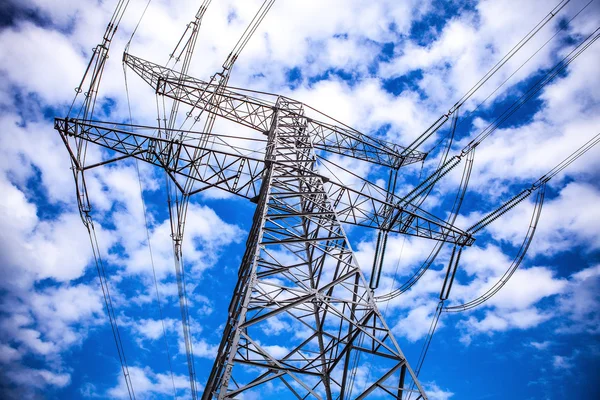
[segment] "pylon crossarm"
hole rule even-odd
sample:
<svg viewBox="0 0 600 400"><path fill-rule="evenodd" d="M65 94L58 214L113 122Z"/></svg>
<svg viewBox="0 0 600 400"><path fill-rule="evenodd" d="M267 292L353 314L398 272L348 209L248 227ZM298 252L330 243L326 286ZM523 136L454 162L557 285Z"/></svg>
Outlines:
<svg viewBox="0 0 600 400"><path fill-rule="evenodd" d="M278 108L276 104L196 79L126 53L123 61L159 94L227 119L261 132L268 132L275 112ZM369 136L350 128L323 122L300 115L301 118L306 118L306 130L310 135L312 144L315 149L338 154L385 166L396 168L423 160L426 155L415 150L407 151L404 147ZM302 104L291 99L286 100Z"/></svg>
<svg viewBox="0 0 600 400"><path fill-rule="evenodd" d="M263 140L212 134L210 144L198 146L195 139L205 134L201 132L188 132L187 139L179 140L181 132L148 127L111 123L62 119L56 118L55 127L65 138L72 137L84 140L114 151L123 155L109 161L119 160L127 156L148 162L164 169L182 190L183 186L177 178L194 178L197 183L189 195L214 187L251 200L258 198L265 165L264 160L243 154L251 151L255 154L265 154L262 150L249 150L249 145L235 147L229 143L231 139L262 144ZM370 194L384 189L372 184L358 189L351 188L334 181L329 181L323 185L328 198L332 200L339 221L368 228L384 228L389 231L462 245L470 245L474 239L465 232L426 212L417 208L413 211L400 208ZM290 186L290 191L279 190L279 203L269 211L292 209L296 203L291 203L289 199L296 198L317 208L315 214L303 213L317 223L323 215L331 214L331 210L322 207L316 193ZM297 179L308 184L311 179L328 180L317 173L303 168L303 176ZM285 226L275 223L266 231L265 244L270 240L269 233L277 234L278 230L286 230ZM397 213L390 227L387 222L390 208ZM310 241L311 239L297 236L288 238L288 242L299 241ZM299 170L297 165L290 170L289 180ZM282 167L288 164L281 161L268 161ZM279 178L284 186L288 175L282 174ZM400 201L394 195L391 201Z"/></svg>
<svg viewBox="0 0 600 400"><path fill-rule="evenodd" d="M129 125L89 122L56 118L55 127L65 138L75 137L124 155L95 165L102 165L108 162L130 157L153 164L165 170L182 192L184 183L179 181L192 178L196 184L187 195L193 194L214 187L251 200L259 191L265 161L244 154L250 150L232 146L221 136L212 134L210 143L199 147L192 139L180 140L174 134L167 140L165 131L147 127L138 127Z"/></svg>
<svg viewBox="0 0 600 400"><path fill-rule="evenodd" d="M388 203L384 199L370 195L367 190L355 189L330 180L325 185L329 198L333 200L335 209L338 217L341 222L367 227L383 229L389 232L399 233L452 243L469 246L474 242L474 238L466 232L417 207L402 207L397 203ZM398 196L391 196L391 201L399 201ZM380 190L384 190L370 183L369 187L375 187ZM394 217L390 220L390 209Z"/></svg>

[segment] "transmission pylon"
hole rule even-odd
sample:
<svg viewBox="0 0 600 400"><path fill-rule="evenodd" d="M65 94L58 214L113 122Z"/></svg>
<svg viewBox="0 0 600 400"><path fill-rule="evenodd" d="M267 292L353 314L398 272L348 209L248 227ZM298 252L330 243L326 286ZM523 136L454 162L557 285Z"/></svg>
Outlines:
<svg viewBox="0 0 600 400"><path fill-rule="evenodd" d="M201 391L203 400L241 398L253 392L261 398L345 400L373 397L406 400L428 399L417 378L442 311L460 311L482 305L502 287L522 261L533 236L543 201L545 183L600 141L599 133L539 180L465 231L453 225L463 200L473 162L474 149L502 123L600 36L599 27L455 156L447 160L457 124L459 108L526 43L564 7L569 0L563 0L445 114L406 148L356 131L295 100L280 96L227 86L233 65L275 0L265 0L219 71L207 82L187 75L202 19L211 0L204 0L165 67L128 54L130 39L122 63L150 85L158 97L174 102L167 119L166 107L157 127L95 121L93 117L99 87L110 46L129 1L119 0L102 41L95 49L67 118L55 118L55 126L69 150L81 216L90 235L104 297L129 397L136 399L95 234L85 176L88 169L129 158L153 164L166 172L172 237L191 396L195 400ZM208 379L197 382L181 249L189 197L215 187L257 204L217 355ZM540 188L531 225L519 253L501 280L481 296L462 305L446 306L463 247L473 245L474 235ZM409 289L432 264L444 243L454 244L434 318L414 373L378 308L377 302L388 301ZM431 239L437 242L428 259L406 284L390 293L374 297L379 281L389 232ZM423 161L426 156L418 148L452 118L453 124L447 148L437 169L402 198L394 195L398 171L404 166ZM329 153L375 164L390 171L387 189L356 175L352 187L320 169ZM449 219L443 220L419 208L436 183L460 163L466 158L462 181ZM343 223L376 229L378 234L370 285L366 281L344 232ZM213 133L216 118L224 118L261 133L263 137ZM109 158L93 165L86 161L87 146L92 144L108 149ZM177 129L179 105L188 108L184 123ZM85 93L79 112L75 114L74 107L79 93ZM203 117L204 121L202 132L191 130ZM183 59L178 72L173 66Z"/></svg>
<svg viewBox="0 0 600 400"><path fill-rule="evenodd" d="M226 399L275 380L290 394L303 398L349 398L353 381L358 371L356 361L362 357L368 361L372 379L356 388L356 398L363 398L379 389L399 398L406 391L405 378L415 381L420 396L426 398L413 372L379 312L349 245L343 229L324 187L322 178L316 174L316 160L302 105L279 97L269 133L264 173L253 224L240 270L238 283L229 308L229 317L213 369L208 380L203 399ZM298 334L285 341L285 351L280 353L282 339L265 337L270 321L281 319Z"/></svg>
<svg viewBox="0 0 600 400"><path fill-rule="evenodd" d="M217 188L247 199L257 204L218 353L202 394L203 400L241 398L249 392L259 393L262 398L362 399L371 396L400 399L428 399L377 306L374 296L357 262L343 228L342 223L374 228L386 237L389 232L418 236L463 247L471 245L475 239L470 234L424 211L410 197L400 198L394 195L395 177L401 167L423 161L426 155L416 150L419 142L407 148L366 135L328 118L326 122L308 116L306 105L286 97L274 95L261 98L243 89L233 89L226 86L233 63L249 37L244 36L224 65L224 71L207 82L186 75L201 19L209 1L205 1L192 24L188 25L184 65L180 72L125 53L122 61L153 88L159 97L172 99L174 104L170 117L157 127L95 121L92 117L101 71L92 75L83 110L77 117L57 118L54 123L71 155L82 216L89 218L91 208L84 179L85 170L131 157L152 164L165 171L177 196L176 218L172 220L178 284L183 278L183 264L180 259L187 202L190 196L211 188ZM365 179L351 187L318 171L319 153L332 153L376 164L390 170L390 184L384 189ZM192 399L201 389L195 372L187 306L179 288ZM224 118L264 134L266 139L212 133L215 118ZM192 109L185 114L197 121L202 114L207 116L203 132L174 129L179 103ZM90 143L109 149L112 157L94 165L86 163L85 150ZM269 333L272 325L286 326L286 340ZM262 146L262 150L249 152L238 143L245 140ZM267 0L254 24L258 24L273 3ZM125 8L118 7L115 20L119 21ZM380 265L384 254L377 254Z"/></svg>
<svg viewBox="0 0 600 400"><path fill-rule="evenodd" d="M413 390L419 399L427 398L418 380L384 320L354 256L341 223L348 223L448 242L463 246L474 242L470 235L419 209L405 204L391 193L372 193L377 186L365 181L361 190L349 188L318 173L316 150L332 152L395 168L422 160L423 155L367 136L346 128L320 122L306 116L303 104L280 96L273 105L228 89L218 88L220 96L210 96L211 85L126 54L124 62L165 96L179 94L176 99L266 133L267 139L262 159L243 155L222 135L73 119L56 119L55 126L64 139L97 144L115 152L115 158L102 163L133 157L163 168L179 189L192 177L195 185L189 186L186 196L214 186L256 202L257 206L219 350L202 399L232 399L250 390L283 398L358 399L377 394L404 400ZM284 323L293 334L284 340L265 334L273 322Z"/></svg>

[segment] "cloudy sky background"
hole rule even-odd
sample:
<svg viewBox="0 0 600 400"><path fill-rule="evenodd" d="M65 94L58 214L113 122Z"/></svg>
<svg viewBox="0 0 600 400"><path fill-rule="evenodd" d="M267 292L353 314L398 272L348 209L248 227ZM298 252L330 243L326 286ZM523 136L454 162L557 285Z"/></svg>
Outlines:
<svg viewBox="0 0 600 400"><path fill-rule="evenodd" d="M116 1L9 0L0 4L0 192L0 387L6 398L118 398L127 397L86 233L78 213L68 155L53 125L54 116L65 116L95 44L99 44ZM276 3L236 64L229 84L290 95L362 131L402 144L408 144L457 101L559 1L473 1L469 2L405 1L280 1ZM593 398L599 395L600 338L600 148L591 151L550 182L537 233L525 262L502 291L482 307L465 314L443 315L420 378L432 399L538 399ZM171 380L153 286L136 165L123 162L96 169L87 175L101 247L108 265L114 302L137 398L168 398L188 396L184 346L181 337L163 175L149 166L139 164L174 376ZM469 193L458 223L462 229L529 185L600 130L600 46L597 42L477 149ZM209 191L194 198L187 217L185 250L198 376L201 385L211 366L255 205ZM594 1L568 23L589 1L574 0L475 95L462 112L472 110L552 36L559 33L476 112L462 121L453 150L459 150L580 41L600 26L600 3ZM492 285L509 265L525 234L533 208L533 197L512 210L478 237L477 244L465 251L451 299L456 304L472 299ZM190 74L205 79L216 72L260 5L259 1L214 0L204 18ZM437 302L447 250L409 293L381 306L409 361L415 364ZM153 0L131 44L131 54L163 64L199 5L198 1ZM98 118L125 122L128 118L121 54L147 2L132 0L115 40L101 87ZM428 255L433 243L422 240L391 236L379 295L402 282ZM153 91L130 71L128 77L134 122L152 125L156 118ZM460 180L459 167L436 187L425 206L443 218ZM349 228L350 239L364 272L369 274L375 239L372 231ZM436 166L435 153L430 161L409 168L401 175L398 193L406 193L423 169L425 174ZM382 171L351 160L339 161L370 179L381 178ZM268 332L284 341L290 327L283 322ZM236 126L220 122L214 131L231 131ZM428 151L441 136L436 136L420 150ZM91 157L106 158L106 153L96 149Z"/></svg>

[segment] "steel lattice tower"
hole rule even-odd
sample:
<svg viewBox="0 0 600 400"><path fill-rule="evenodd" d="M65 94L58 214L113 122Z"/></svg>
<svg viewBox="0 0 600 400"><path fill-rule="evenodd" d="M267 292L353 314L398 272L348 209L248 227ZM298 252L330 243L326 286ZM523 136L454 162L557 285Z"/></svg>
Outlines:
<svg viewBox="0 0 600 400"><path fill-rule="evenodd" d="M201 390L195 371L189 315L183 278L182 243L189 196L214 187L257 204L218 352L202 394L202 400L241 398L253 390L263 398L347 400L373 396L406 400L427 399L417 377L441 311L457 311L477 306L491 297L506 281L470 302L445 308L463 248L474 243L474 235L541 187L526 240L509 270L515 272L531 241L543 202L545 183L600 140L597 135L547 174L464 232L454 226L470 176L475 149L493 130L485 129L459 153L447 160L456 128L458 110L505 62L500 61L471 90L410 145L403 147L357 131L330 118L301 103L282 96L226 86L234 63L275 0L266 0L219 71L206 82L187 75L200 24L211 0L205 0L168 60L183 61L179 70L149 62L128 53L131 38L125 49L122 63L149 84L163 104L156 127L93 120L99 85L113 38L129 1L119 0L100 45L96 46L67 117L55 119L55 126L69 151L81 217L90 235L105 302L129 395L134 400L135 395L119 333L106 272L97 256L101 253L95 235L84 171L128 158L156 165L166 173L172 239L191 395L195 400ZM412 286L435 259L444 243L454 244L431 328L415 375L375 303L393 298ZM389 232L427 238L438 242L424 264L405 286L383 296L373 297L379 282ZM396 178L401 167L423 161L427 155L416 150L451 118L453 126L447 148L437 169L402 198L395 195ZM372 163L391 172L386 189L360 177L352 187L334 177L323 175L318 165L331 153ZM443 220L419 208L435 184L462 161L466 160L460 187L448 219ZM355 258L342 224L374 228L378 232L373 268L369 286ZM212 133L216 118L223 118L263 134L266 139ZM108 149L109 158L93 164L86 161L87 145L97 145ZM537 86L543 87L584 49L558 63ZM285 340L268 334L272 326L285 324L290 335ZM562 1L539 25L546 25L568 2ZM177 130L179 105L188 109L184 122ZM263 146L261 150L238 145L244 139ZM531 97L514 102L508 110L512 113ZM81 92L84 98L78 113L73 108ZM591 44L600 34L583 40L577 47ZM200 119L204 121L204 131L191 130ZM494 130L505 120L504 112L492 126ZM521 42L526 43L539 29L530 31ZM167 118L165 98L173 103ZM506 57L521 49L520 43ZM182 128L191 119L191 128ZM177 201L171 203L172 191Z"/></svg>
<svg viewBox="0 0 600 400"><path fill-rule="evenodd" d="M158 127L95 121L92 116L99 83L114 33L126 7L119 3L101 45L97 46L77 93L81 93L89 71L89 87L78 117L56 118L55 124L71 156L81 216L91 236L94 230L84 171L129 157L163 168L178 199L176 208L169 202L176 271L192 399L196 398L200 389L195 371L187 305L182 285L183 270L181 247L189 196L215 187L257 204L218 353L201 399L233 399L254 390L264 397L309 399L362 399L371 395L399 399L428 399L378 309L372 292L377 282L368 285L349 244L342 223L378 229L379 235L373 275L378 279L388 232L393 232L427 238L461 247L473 244L472 235L420 209L416 200L428 188L420 186L401 199L394 194L395 178L400 167L422 161L426 155L416 150L423 138L405 148L361 133L327 117L325 122L306 115L306 105L282 96L261 98L246 90L227 88L228 76L241 48L234 50L224 65L223 73L216 74L207 82L186 75L200 22L208 4L202 5L193 23L188 26L190 35L186 45L184 67L179 71L124 53L123 63L151 86L159 98L173 100L171 115L158 119ZM332 153L365 161L391 170L387 190L363 178L358 188L319 173L317 153ZM212 133L215 118L223 118L264 134L263 151L247 153L236 142L255 139ZM174 128L179 104L189 108L186 119L205 116L204 132ZM109 150L110 158L91 165L86 160L87 145L98 145ZM268 334L270 325L284 323L292 334L283 341ZM134 394L121 341L116 342L130 396ZM117 328L113 306L106 303L114 333ZM106 293L109 289L105 274L99 278ZM273 2L266 1L263 16ZM95 254L101 253L93 243Z"/></svg>
<svg viewBox="0 0 600 400"><path fill-rule="evenodd" d="M265 170L253 224L230 308L230 314L218 354L203 399L209 399L214 395L221 399L228 398L279 377L291 392L302 398L346 398L352 360L364 353L372 360L373 382L358 390L357 398L363 398L379 387L399 396L405 388L404 381L406 375L415 380L414 374L382 318L357 264L343 229L324 188L322 178L316 174L316 161L301 104L279 97L269 136ZM284 345L291 350L283 357L274 355L269 349L281 344L281 340L260 341L262 326L283 315L293 322L293 328L305 332L305 337L293 337ZM256 367L249 380L239 379L248 373L242 369L248 365Z"/></svg>
<svg viewBox="0 0 600 400"><path fill-rule="evenodd" d="M273 390L282 398L357 399L376 394L398 399L407 399L410 393L417 393L416 399L428 399L377 307L373 295L356 261L341 222L452 243L459 246L473 244L472 236L368 181L359 188L352 188L318 173L316 151L329 152L359 159L395 170L423 159L423 153L376 139L351 129L306 117L302 103L280 96L272 103L182 74L125 53L123 62L155 89L157 94L225 118L263 133L267 136L264 159L240 154L225 135L67 118L56 118L55 125L69 148L78 181L78 198L87 199L83 170L130 157L153 164L165 170L177 189L187 196L215 187L255 202L257 206L219 350L202 399L232 399L250 389L262 393ZM80 151L88 144L99 145L113 151L114 158L87 167ZM269 323L283 318L295 333L284 343L263 333ZM181 239L179 235L175 240L180 249ZM195 381L195 372L190 369L190 377Z"/></svg>

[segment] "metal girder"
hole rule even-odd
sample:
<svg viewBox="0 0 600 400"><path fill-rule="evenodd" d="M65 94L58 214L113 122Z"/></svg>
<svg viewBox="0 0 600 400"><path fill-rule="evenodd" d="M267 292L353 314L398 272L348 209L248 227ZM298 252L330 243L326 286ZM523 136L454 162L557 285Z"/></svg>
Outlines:
<svg viewBox="0 0 600 400"><path fill-rule="evenodd" d="M322 177L315 173L316 159L305 129L307 122L302 116L302 105L280 98L276 115L270 131L266 166L253 223L229 309L229 316L215 362L204 391L203 399L229 399L257 390L263 398L272 392L282 399L337 399L364 398L372 393L400 400L411 385L423 399L427 399L415 375L382 317L353 254L332 202L325 189ZM289 333L283 342L276 335L264 334L273 322L287 324ZM357 383L355 376L360 368L368 368L370 372Z"/></svg>
<svg viewBox="0 0 600 400"><path fill-rule="evenodd" d="M125 53L123 62L160 94L173 99L262 132L267 132L270 128L272 117L277 108L275 104L188 76L159 65ZM353 129L323 122L305 117L307 122L305 129L310 134L312 146L316 149L352 157L380 165L396 168L424 160L426 154L415 150L408 150L401 146L371 137Z"/></svg>
<svg viewBox="0 0 600 400"><path fill-rule="evenodd" d="M129 156L147 162L164 169L182 191L183 185L180 178L190 178L194 180L188 195L214 187L251 200L258 199L265 168L265 159L242 154L249 149L241 145L233 146L230 142L231 136L178 131L103 122L55 119L55 128L67 137L73 137L102 146L121 154L117 159ZM301 175L297 173L298 165L303 164L306 169L314 160L297 160L274 159L266 162L291 167L279 173L278 198L270 209L272 220L280 218L301 202L314 204L313 216L331 214L331 209L321 204L320 191L325 191L339 221L359 226L384 229L390 232L401 233L461 245L470 245L475 240L469 234L422 210L402 204L398 197L389 195L386 202L385 190L365 180L359 188L350 188L310 170ZM314 186L309 183L316 178L321 180L323 187L313 191ZM303 148L296 143L293 148L312 152L310 144ZM307 240L301 237L291 237L286 240ZM252 150L253 154L265 154L257 150ZM303 185L298 187L299 180ZM241 138L233 138L239 142ZM256 139L246 141L261 141Z"/></svg>

